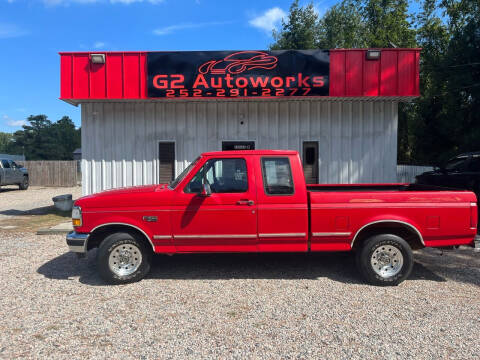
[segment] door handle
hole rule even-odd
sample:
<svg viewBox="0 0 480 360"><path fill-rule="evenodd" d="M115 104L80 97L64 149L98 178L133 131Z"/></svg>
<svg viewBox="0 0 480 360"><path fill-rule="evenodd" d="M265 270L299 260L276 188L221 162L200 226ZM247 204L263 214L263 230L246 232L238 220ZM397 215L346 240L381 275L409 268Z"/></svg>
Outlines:
<svg viewBox="0 0 480 360"><path fill-rule="evenodd" d="M254 205L254 201L252 200L243 199L236 202L238 203L236 204L241 205L245 205L252 206Z"/></svg>

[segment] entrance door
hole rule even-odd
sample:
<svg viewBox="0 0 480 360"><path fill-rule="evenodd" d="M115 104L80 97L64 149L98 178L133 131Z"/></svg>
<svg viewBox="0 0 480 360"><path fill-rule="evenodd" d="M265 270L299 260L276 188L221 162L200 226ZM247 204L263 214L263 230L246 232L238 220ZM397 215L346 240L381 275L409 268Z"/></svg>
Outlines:
<svg viewBox="0 0 480 360"><path fill-rule="evenodd" d="M255 142L253 141L223 141L222 144L222 151L239 150L255 150Z"/></svg>
<svg viewBox="0 0 480 360"><path fill-rule="evenodd" d="M175 177L175 142L159 142L159 183L163 184L171 182Z"/></svg>
<svg viewBox="0 0 480 360"><path fill-rule="evenodd" d="M305 178L307 184L317 184L318 182L318 141L307 141L303 143L303 167Z"/></svg>
<svg viewBox="0 0 480 360"><path fill-rule="evenodd" d="M252 161L251 157L244 158L240 157L229 158L223 157L208 159L183 189L177 192L173 202L177 209L172 212L172 222L175 247L179 252L248 252L257 251L257 231L256 192ZM209 186L211 194L207 196L201 192L205 185Z"/></svg>

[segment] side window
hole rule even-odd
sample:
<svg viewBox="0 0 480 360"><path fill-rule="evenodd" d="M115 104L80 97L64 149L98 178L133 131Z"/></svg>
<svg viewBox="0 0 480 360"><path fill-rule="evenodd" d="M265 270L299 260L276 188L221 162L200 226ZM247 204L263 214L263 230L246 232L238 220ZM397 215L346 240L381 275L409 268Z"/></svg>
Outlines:
<svg viewBox="0 0 480 360"><path fill-rule="evenodd" d="M4 168L10 168L10 164L8 160L2 160L3 169Z"/></svg>
<svg viewBox="0 0 480 360"><path fill-rule="evenodd" d="M464 167L468 159L466 156L463 156L459 157L449 160L444 168L448 171L458 171L463 167Z"/></svg>
<svg viewBox="0 0 480 360"><path fill-rule="evenodd" d="M245 159L237 158L229 158L227 159L214 159L208 160L192 179L185 188L185 193L200 193L204 183L209 183L212 193L242 193L248 191L248 184L247 167Z"/></svg>
<svg viewBox="0 0 480 360"><path fill-rule="evenodd" d="M265 192L268 195L290 195L294 193L294 187L289 159L287 158L276 157L274 158L261 158L263 180Z"/></svg>

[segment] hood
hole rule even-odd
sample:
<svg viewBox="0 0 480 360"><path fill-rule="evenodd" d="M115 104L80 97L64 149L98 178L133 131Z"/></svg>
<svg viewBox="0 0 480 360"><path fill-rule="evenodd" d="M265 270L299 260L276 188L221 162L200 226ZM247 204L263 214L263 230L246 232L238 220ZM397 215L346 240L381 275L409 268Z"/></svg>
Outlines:
<svg viewBox="0 0 480 360"><path fill-rule="evenodd" d="M167 184L162 184L158 185L150 185L119 188L105 191L85 196L75 201L75 205L82 207L82 210L100 208L114 208L116 209L128 207L146 207L159 206L168 204L172 194L172 190L168 189Z"/></svg>
<svg viewBox="0 0 480 360"><path fill-rule="evenodd" d="M161 188L164 186L162 185L146 185L142 186L139 186L125 187L107 190L97 193L86 196L82 198L96 197L109 196L113 196L120 195L128 193L128 194L137 193L135 194L144 193L148 193L155 192L157 188Z"/></svg>

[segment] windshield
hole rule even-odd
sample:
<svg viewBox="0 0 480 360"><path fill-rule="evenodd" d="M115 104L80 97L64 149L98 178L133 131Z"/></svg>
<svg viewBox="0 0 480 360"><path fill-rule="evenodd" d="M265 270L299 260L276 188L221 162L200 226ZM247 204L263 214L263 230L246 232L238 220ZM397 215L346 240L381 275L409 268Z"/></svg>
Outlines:
<svg viewBox="0 0 480 360"><path fill-rule="evenodd" d="M177 186L183 179L191 170L193 168L200 158L201 157L198 157L188 166L171 182L170 182L168 187L173 190L173 188L174 190Z"/></svg>
<svg viewBox="0 0 480 360"><path fill-rule="evenodd" d="M449 160L445 166L445 169L449 171L454 171L460 169L464 164L467 159L467 157L461 156L463 157L459 157Z"/></svg>

